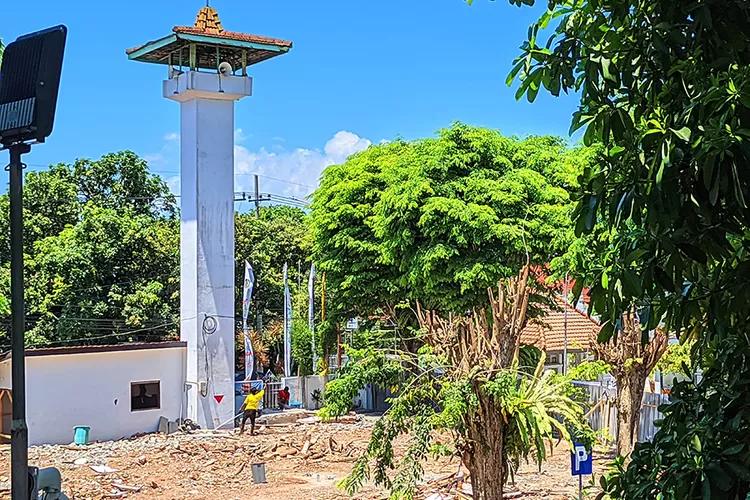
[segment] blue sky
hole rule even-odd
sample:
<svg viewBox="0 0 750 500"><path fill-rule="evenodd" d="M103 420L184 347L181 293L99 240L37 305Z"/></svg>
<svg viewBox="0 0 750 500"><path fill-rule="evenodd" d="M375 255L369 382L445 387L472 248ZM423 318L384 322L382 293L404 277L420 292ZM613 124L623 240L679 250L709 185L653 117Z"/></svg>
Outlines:
<svg viewBox="0 0 750 500"><path fill-rule="evenodd" d="M503 0L476 0L471 7L462 0L380 0L372 3L359 0L212 0L225 29L292 40L295 44L290 53L250 68L254 81L254 95L239 102L236 108L236 188L251 189L251 173L262 173L262 190L297 196L309 194L322 168L371 143L402 137L408 139L428 136L455 120L495 128L507 135L552 134L566 136L576 97L553 98L541 93L535 104L514 100L514 92L504 81L529 25L547 4L520 9ZM173 25L191 25L204 2L197 0L108 1L80 0L73 2L41 0L34 2L4 2L0 35L6 44L22 34L60 23L68 25L69 34L54 133L45 145L36 146L26 160L33 168L83 157L96 158L107 152L130 149L149 159L152 168L177 189L179 162L179 104L161 98L161 81L167 76L165 67L128 61L124 49L170 34ZM271 181L271 176L288 182Z"/></svg>

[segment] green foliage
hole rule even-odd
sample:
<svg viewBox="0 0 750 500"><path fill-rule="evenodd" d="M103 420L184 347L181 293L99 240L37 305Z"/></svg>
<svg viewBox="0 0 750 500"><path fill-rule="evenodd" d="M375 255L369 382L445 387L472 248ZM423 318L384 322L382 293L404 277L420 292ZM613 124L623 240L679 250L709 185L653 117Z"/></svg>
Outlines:
<svg viewBox="0 0 750 500"><path fill-rule="evenodd" d="M519 349L519 362L518 360L519 370L532 374L538 365L544 353L538 348L532 345L521 345Z"/></svg>
<svg viewBox="0 0 750 500"><path fill-rule="evenodd" d="M292 357L298 369L300 375L313 375L312 356L312 334L306 321L297 318L292 324L292 330L291 334L292 342Z"/></svg>
<svg viewBox="0 0 750 500"><path fill-rule="evenodd" d="M588 360L585 360L573 367L568 371L568 375L571 380L592 381L598 380L600 376L610 372L610 366L605 362L601 360L592 361Z"/></svg>
<svg viewBox="0 0 750 500"><path fill-rule="evenodd" d="M307 331L307 283L309 268L308 217L302 210L283 206L270 206L260 208L260 218L253 213L235 214L235 276L237 284L235 288L235 313L237 318L242 318L242 286L245 259L252 265L256 281L249 313L249 326L254 329L257 324L257 314L263 314L263 338L269 348L269 358L276 359L276 354L283 354L283 264L288 263L288 276L294 316L292 337L293 343L292 348L295 361L301 360L300 373L307 374L312 373L311 337ZM299 281L302 285L300 290L296 289Z"/></svg>
<svg viewBox="0 0 750 500"><path fill-rule="evenodd" d="M253 267L256 283L251 306L251 313L263 313L267 321L280 316L283 305L283 279L282 272L284 263L288 263L289 282L292 293L296 292L298 280L302 282L302 288L306 292L309 267L309 244L307 239L308 219L303 210L282 206L261 207L259 218L253 213L235 214L235 274L240 284L244 276L244 261L247 260ZM242 286L236 288L236 315L241 318L242 310L241 302ZM298 276L298 263L301 263L302 276Z"/></svg>
<svg viewBox="0 0 750 500"><path fill-rule="evenodd" d="M425 345L417 355L403 354L400 360L371 349L348 353L355 360L346 366L341 376L328 384L325 394L325 406L321 412L324 418L333 418L348 411L352 400L365 384L370 383L383 387L399 384L397 395L390 401L392 406L377 422L367 449L355 464L353 471L341 484L352 496L370 479L390 490L392 499L412 498L417 484L422 476L422 462L431 453L451 453L461 456L467 445L467 432L480 407L480 398L489 398L494 410L500 412L508 423L504 431L504 461L511 475L522 461L531 458L539 464L546 459L545 441L552 439L554 430L563 438L569 438L568 424L577 430L583 413L581 407L565 395L563 385L570 382L555 377L552 372L542 373L543 358L532 375L515 370L503 371L477 385L464 378L451 379L451 368L444 366L444 361ZM406 433L411 439L404 457L396 462L393 446L394 439ZM438 441L447 434L454 437L450 443ZM407 370L404 366L415 367Z"/></svg>
<svg viewBox="0 0 750 500"><path fill-rule="evenodd" d="M637 444L629 466L621 460L616 461L611 471L600 481L603 492L599 498L625 499L640 498L645 500L718 498L725 499L745 499L750 492L750 403L745 395L750 389L750 337L739 338L729 337L717 351L721 354L713 362L719 366L735 366L735 370L723 372L715 369L707 370L703 379L694 388L691 381L680 382L673 388L669 404L660 408L664 415L654 442Z"/></svg>
<svg viewBox="0 0 750 500"><path fill-rule="evenodd" d="M355 397L366 384L370 383L383 387L396 387L400 383L403 369L396 359L371 348L359 350L347 348L346 352L349 358L349 362L339 370L339 377L328 383L324 392L326 404L320 413L325 420L334 419L348 412Z"/></svg>
<svg viewBox="0 0 750 500"><path fill-rule="evenodd" d="M657 368L663 373L676 373L686 375L691 375L693 367L692 352L695 345L695 341L687 341L682 343L670 344L661 360L657 364Z"/></svg>
<svg viewBox="0 0 750 500"><path fill-rule="evenodd" d="M107 154L98 161L78 160L72 165L56 165L47 170L26 173L24 236L26 260L28 323L26 341L29 346L66 345L98 341L111 342L161 339L175 334L178 304L179 276L179 232L174 198L163 181L149 174L146 162L130 152ZM0 199L0 289L7 294L9 283L8 196L3 194ZM8 344L7 325L3 325L1 343Z"/></svg>
<svg viewBox="0 0 750 500"><path fill-rule="evenodd" d="M546 458L546 449L545 442L552 439L554 429L558 432L562 438L571 441L567 426L556 419L560 418L565 423L579 423L583 414L581 407L566 395L564 385L570 382L555 377L555 372L549 371L542 373L545 359L541 359L534 375L528 376L512 371L499 374L485 384L483 390L491 396L508 422L504 435L505 439L503 453L507 460L508 469L511 477L518 468L522 459L526 460L533 451L535 462L540 466Z"/></svg>
<svg viewBox="0 0 750 500"><path fill-rule="evenodd" d="M533 262L546 263L553 256L563 253L572 241L570 190L578 189L577 177L588 162L587 149L568 150L564 141L551 137L507 138L491 130L456 123L435 138L373 146L349 159L345 164L330 167L323 173L320 189L315 193L312 212L313 257L327 273L333 303L345 314L375 315L383 308L419 299L428 307L446 311L464 310L487 303L486 287L495 285L499 278L515 274L525 261L527 249Z"/></svg>
<svg viewBox="0 0 750 500"><path fill-rule="evenodd" d="M603 317L602 341L616 333L619 316L634 304L645 305L641 315L646 332L661 323L684 338L696 338L694 352L706 367L703 380L696 386L691 380L677 385L670 406L652 444L639 446L628 465L620 462L605 489L615 498L744 498L750 489L750 473L737 465L747 461L748 359L739 346L746 346L750 318L750 222L747 133L750 121L750 45L747 34L750 27L750 4L744 0L687 3L676 0L615 0L611 2L554 0L548 3L549 10L532 26L509 80L519 77L518 95L533 101L541 87L554 95L575 90L580 96L580 107L573 120L572 130L584 130L584 144L603 143L600 165L586 170L580 181L584 190L576 208L576 233L588 233L578 257L578 287L591 284L592 310ZM558 23L550 40L541 46L536 38L552 22Z"/></svg>

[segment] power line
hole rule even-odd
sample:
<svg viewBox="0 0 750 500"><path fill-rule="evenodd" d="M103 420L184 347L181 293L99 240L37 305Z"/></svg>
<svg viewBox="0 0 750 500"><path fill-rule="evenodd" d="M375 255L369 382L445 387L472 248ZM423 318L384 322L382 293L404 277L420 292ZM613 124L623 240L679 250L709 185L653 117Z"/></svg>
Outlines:
<svg viewBox="0 0 750 500"><path fill-rule="evenodd" d="M177 324L177 322L169 322L157 326L124 332L116 333L94 337L88 337L77 339L70 339L62 341L55 341L48 343L51 345L55 345L92 340L96 340L113 337L127 335L131 335L136 333L140 333L154 330L170 326Z"/></svg>

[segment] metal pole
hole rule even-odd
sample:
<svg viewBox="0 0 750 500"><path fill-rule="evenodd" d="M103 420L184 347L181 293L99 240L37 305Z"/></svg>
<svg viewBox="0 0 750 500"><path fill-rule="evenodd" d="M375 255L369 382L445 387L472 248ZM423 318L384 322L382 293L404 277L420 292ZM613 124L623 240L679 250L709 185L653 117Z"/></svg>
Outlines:
<svg viewBox="0 0 750 500"><path fill-rule="evenodd" d="M27 500L29 495L28 486L28 430L26 420L25 395L25 367L24 352L25 316L24 293L23 236L23 165L20 157L31 150L28 144L18 144L10 147L10 209L11 285L11 324L12 346L12 405L11 448L12 476L11 480L12 500Z"/></svg>
<svg viewBox="0 0 750 500"><path fill-rule="evenodd" d="M563 364L563 375L567 375L568 369L568 342L567 338L568 320L568 272L565 276L564 289L564 299L565 303L564 316L564 341Z"/></svg>
<svg viewBox="0 0 750 500"><path fill-rule="evenodd" d="M256 175L254 175L255 197L256 215L258 218L260 215L260 207L259 186L259 177L256 173Z"/></svg>
<svg viewBox="0 0 750 500"><path fill-rule="evenodd" d="M579 500L583 500L582 485L582 475L579 475Z"/></svg>

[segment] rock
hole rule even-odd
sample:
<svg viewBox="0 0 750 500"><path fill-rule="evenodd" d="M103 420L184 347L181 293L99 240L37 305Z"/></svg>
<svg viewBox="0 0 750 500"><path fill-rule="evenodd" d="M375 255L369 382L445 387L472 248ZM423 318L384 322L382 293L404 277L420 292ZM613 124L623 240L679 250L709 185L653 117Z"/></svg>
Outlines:
<svg viewBox="0 0 750 500"><path fill-rule="evenodd" d="M85 465L88 463L88 459L84 457L85 458L79 458L75 460L74 460L73 464L79 466Z"/></svg>
<svg viewBox="0 0 750 500"><path fill-rule="evenodd" d="M142 455L137 458L137 462L141 465L145 465L148 461L147 457L143 455Z"/></svg>
<svg viewBox="0 0 750 500"><path fill-rule="evenodd" d="M298 453L298 451L296 448L288 447L282 447L277 450L278 455L283 458L294 455Z"/></svg>
<svg viewBox="0 0 750 500"><path fill-rule="evenodd" d="M98 465L96 466L91 466L90 468L95 472L98 474L108 474L118 472L118 470L113 468L108 467L107 465L103 465L99 466Z"/></svg>
<svg viewBox="0 0 750 500"><path fill-rule="evenodd" d="M310 417L302 418L298 420L297 419L297 423L302 424L314 424L319 423L322 421L320 417L314 416Z"/></svg>

